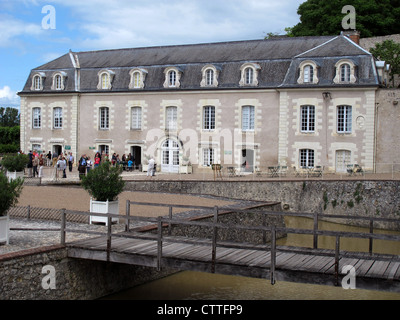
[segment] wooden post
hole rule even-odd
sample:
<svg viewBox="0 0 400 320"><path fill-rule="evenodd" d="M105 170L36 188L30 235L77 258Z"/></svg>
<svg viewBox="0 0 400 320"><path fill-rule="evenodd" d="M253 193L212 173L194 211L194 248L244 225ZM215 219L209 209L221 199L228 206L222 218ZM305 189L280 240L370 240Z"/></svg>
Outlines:
<svg viewBox="0 0 400 320"><path fill-rule="evenodd" d="M66 210L64 207L61 212L61 245L65 245L66 239Z"/></svg>
<svg viewBox="0 0 400 320"><path fill-rule="evenodd" d="M318 227L318 212L315 212L314 215L314 226L313 231L314 229L313 242L313 248L316 249L318 248L318 233L317 235Z"/></svg>
<svg viewBox="0 0 400 320"><path fill-rule="evenodd" d="M340 245L340 236L338 235L336 236L335 251L335 274L336 284L334 285L338 286L339 268L339 257Z"/></svg>
<svg viewBox="0 0 400 320"><path fill-rule="evenodd" d="M373 237L369 238L369 254L372 255L373 247L373 238L371 238ZM369 230L372 235L373 233L373 222L374 222L371 218L370 223L370 230Z"/></svg>
<svg viewBox="0 0 400 320"><path fill-rule="evenodd" d="M107 261L110 261L111 241L111 237L112 225L112 218L113 217L109 216L107 218Z"/></svg>
<svg viewBox="0 0 400 320"><path fill-rule="evenodd" d="M158 228L157 247L157 271L160 271L161 269L162 250L162 217L160 216L157 218L158 222Z"/></svg>
<svg viewBox="0 0 400 320"><path fill-rule="evenodd" d="M266 244L267 243L267 239L266 232L267 232L264 228L262 234L263 240L263 244ZM262 223L263 227L266 227L266 214L264 213L262 213Z"/></svg>
<svg viewBox="0 0 400 320"><path fill-rule="evenodd" d="M172 218L173 208L171 205L169 208L169 217L168 232L169 237L171 234L172 229L171 222Z"/></svg>
<svg viewBox="0 0 400 320"><path fill-rule="evenodd" d="M31 209L30 211L30 205L28 205L27 210L27 219L30 220L30 213Z"/></svg>
<svg viewBox="0 0 400 320"><path fill-rule="evenodd" d="M212 259L211 272L214 273L215 273L216 254L217 238L217 230L218 232L216 225L218 221L218 208L216 205L214 208L213 228L212 247Z"/></svg>
<svg viewBox="0 0 400 320"><path fill-rule="evenodd" d="M271 255L270 260L271 258L270 272L270 276L271 284L274 285L275 283L275 277L276 259L276 232L275 225L272 226L271 235Z"/></svg>
<svg viewBox="0 0 400 320"><path fill-rule="evenodd" d="M130 201L128 200L126 200L126 214L125 227L125 231L128 232L129 232L130 222L130 218L129 220L130 214Z"/></svg>

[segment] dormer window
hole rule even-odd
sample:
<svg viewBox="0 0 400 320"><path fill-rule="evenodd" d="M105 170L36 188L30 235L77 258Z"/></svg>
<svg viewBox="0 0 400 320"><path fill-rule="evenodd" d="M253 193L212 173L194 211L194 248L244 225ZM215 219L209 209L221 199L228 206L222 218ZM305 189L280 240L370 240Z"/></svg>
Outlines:
<svg viewBox="0 0 400 320"><path fill-rule="evenodd" d="M258 84L258 71L261 69L259 65L255 63L247 63L243 65L242 65L240 69L241 71L241 79L239 83L240 86L257 86Z"/></svg>
<svg viewBox="0 0 400 320"><path fill-rule="evenodd" d="M112 87L112 82L115 74L113 71L109 70L101 70L98 74L99 80L98 84L97 89L104 90L110 90Z"/></svg>
<svg viewBox="0 0 400 320"><path fill-rule="evenodd" d="M336 84L344 83L346 84L350 83L354 83L356 82L355 71L355 65L352 60L346 59L345 59L338 61L335 65L336 70L336 74L334 80L332 81Z"/></svg>
<svg viewBox="0 0 400 320"><path fill-rule="evenodd" d="M33 74L31 89L33 91L39 91L43 90L43 85L45 77L45 74L41 72L40 72Z"/></svg>
<svg viewBox="0 0 400 320"><path fill-rule="evenodd" d="M298 84L316 84L319 82L318 75L318 68L315 62L311 61L303 61L300 65L299 67L300 71L299 77L297 81Z"/></svg>
<svg viewBox="0 0 400 320"><path fill-rule="evenodd" d="M211 65L206 65L206 66L202 68L202 80L200 84L201 87L217 87L218 85L218 79L219 71L215 66Z"/></svg>
<svg viewBox="0 0 400 320"><path fill-rule="evenodd" d="M145 78L147 74L147 70L138 68L134 68L129 72L130 76L130 80L129 89L142 89L144 88Z"/></svg>
<svg viewBox="0 0 400 320"><path fill-rule="evenodd" d="M175 67L169 67L164 70L165 75L164 88L179 88L180 86L180 80L182 72L177 68Z"/></svg>
<svg viewBox="0 0 400 320"><path fill-rule="evenodd" d="M67 74L64 72L58 72L53 74L53 80L51 89L54 90L64 90L65 88L65 81Z"/></svg>

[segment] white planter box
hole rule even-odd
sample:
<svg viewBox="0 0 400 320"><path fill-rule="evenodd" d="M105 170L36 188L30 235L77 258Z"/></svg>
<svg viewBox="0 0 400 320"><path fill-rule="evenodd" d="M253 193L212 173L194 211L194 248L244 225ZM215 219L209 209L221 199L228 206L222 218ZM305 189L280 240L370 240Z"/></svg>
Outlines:
<svg viewBox="0 0 400 320"><path fill-rule="evenodd" d="M179 171L179 173L186 174L191 174L192 172L192 166L190 165L191 166L187 165L182 165L184 166L180 166Z"/></svg>
<svg viewBox="0 0 400 320"><path fill-rule="evenodd" d="M108 214L106 213L115 214L117 217L119 214L119 202L118 200L114 201L98 201L90 199L90 212L97 213ZM108 226L108 217L98 216L90 216L90 224L95 223L103 223ZM112 217L111 222L113 223L117 223L119 219L118 217L114 218L115 217Z"/></svg>
<svg viewBox="0 0 400 320"><path fill-rule="evenodd" d="M9 217L8 215L6 216L0 216L0 243L6 243L8 246L9 242Z"/></svg>
<svg viewBox="0 0 400 320"><path fill-rule="evenodd" d="M11 172L7 171L7 176L9 181L13 179L22 178L24 177L24 172L22 171L16 172L18 171Z"/></svg>
<svg viewBox="0 0 400 320"><path fill-rule="evenodd" d="M147 172L148 170L148 165L146 164L147 165L142 165L142 172Z"/></svg>

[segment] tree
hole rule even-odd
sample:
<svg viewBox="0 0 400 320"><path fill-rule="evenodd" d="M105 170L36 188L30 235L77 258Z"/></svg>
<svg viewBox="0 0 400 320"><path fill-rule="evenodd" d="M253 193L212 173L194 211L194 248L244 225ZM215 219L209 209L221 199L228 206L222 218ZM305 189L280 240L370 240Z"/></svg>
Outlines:
<svg viewBox="0 0 400 320"><path fill-rule="evenodd" d="M386 35L400 33L400 19L397 18L400 16L400 0L332 0L328 1L324 0L307 0L299 6L297 13L300 15L300 23L288 29L291 36L308 36L331 35L338 35L343 29L342 22L346 15L342 13L342 8L347 5L354 6L356 13L356 30L360 31L362 37L369 37Z"/></svg>
<svg viewBox="0 0 400 320"><path fill-rule="evenodd" d="M386 62L391 65L390 75L393 86L394 84L394 75L400 75L400 44L396 43L392 40L386 40L376 44L375 47L370 49L371 54L377 58L381 60Z"/></svg>
<svg viewBox="0 0 400 320"><path fill-rule="evenodd" d="M20 118L18 110L14 108L9 107L5 108L4 107L0 107L0 127L10 127L19 126L20 122Z"/></svg>

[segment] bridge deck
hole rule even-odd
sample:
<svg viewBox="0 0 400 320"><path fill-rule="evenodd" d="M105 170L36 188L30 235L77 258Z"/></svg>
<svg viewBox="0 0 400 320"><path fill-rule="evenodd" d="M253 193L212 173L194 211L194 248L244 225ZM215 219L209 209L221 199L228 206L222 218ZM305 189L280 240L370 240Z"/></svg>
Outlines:
<svg viewBox="0 0 400 320"><path fill-rule="evenodd" d="M144 238L133 238L117 237L113 235L110 250L107 250L107 238L103 236L84 240L68 244L69 257L139 265L144 266L219 273L261 278L267 278L271 276L271 249L265 245L252 245L247 248L245 244L219 242L215 254L215 261L212 260L212 240L192 238L190 243L182 237L163 236L161 259L156 235L148 235ZM276 260L274 274L276 280L329 285L341 285L341 280L345 275L339 273L346 264L355 267L357 288L372 289L400 292L400 260L389 256L360 253L340 252L339 266L335 266L335 251L326 249L313 249L276 246Z"/></svg>

